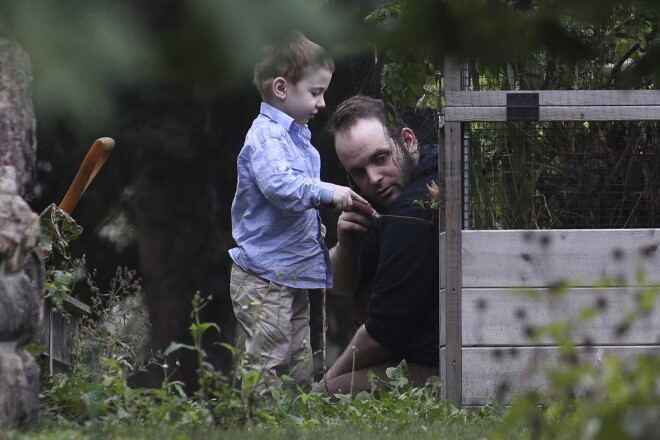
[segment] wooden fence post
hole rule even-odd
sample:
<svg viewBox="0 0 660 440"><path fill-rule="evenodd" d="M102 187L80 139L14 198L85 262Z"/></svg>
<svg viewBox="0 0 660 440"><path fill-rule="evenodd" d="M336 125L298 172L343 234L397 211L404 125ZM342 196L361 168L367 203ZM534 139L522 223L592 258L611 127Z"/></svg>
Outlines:
<svg viewBox="0 0 660 440"><path fill-rule="evenodd" d="M450 122L441 124L439 140L441 148L439 163L440 178L444 185L445 202L442 207L441 213L445 229L440 231L440 371L443 382L443 398L448 399L458 407L462 406L462 306L461 302L462 284L461 240L462 218L462 174L461 122ZM444 64L444 91L460 91L461 85L460 67L456 61L448 58Z"/></svg>

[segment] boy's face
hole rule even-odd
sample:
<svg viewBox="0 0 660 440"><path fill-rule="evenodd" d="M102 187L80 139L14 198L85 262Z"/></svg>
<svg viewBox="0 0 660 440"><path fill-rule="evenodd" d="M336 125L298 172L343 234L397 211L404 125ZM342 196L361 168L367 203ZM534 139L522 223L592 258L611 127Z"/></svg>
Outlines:
<svg viewBox="0 0 660 440"><path fill-rule="evenodd" d="M294 84L286 81L286 93L282 103L282 110L294 119L297 124L304 125L321 109L325 107L324 94L330 83L332 76L332 72L324 67L308 67L300 80Z"/></svg>

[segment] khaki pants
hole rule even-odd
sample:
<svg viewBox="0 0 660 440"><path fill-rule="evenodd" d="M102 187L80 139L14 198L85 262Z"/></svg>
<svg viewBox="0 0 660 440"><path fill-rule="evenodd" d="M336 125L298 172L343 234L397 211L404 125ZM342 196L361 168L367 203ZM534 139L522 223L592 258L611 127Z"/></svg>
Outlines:
<svg viewBox="0 0 660 440"><path fill-rule="evenodd" d="M262 371L262 379L257 387L257 393L264 396L270 387L278 388L281 384L279 378L283 375L290 375L302 389L308 389L311 384L313 367L309 325L310 313L308 290L283 286L249 273L234 263L231 270L230 291L235 315L246 333L245 347L248 368Z"/></svg>

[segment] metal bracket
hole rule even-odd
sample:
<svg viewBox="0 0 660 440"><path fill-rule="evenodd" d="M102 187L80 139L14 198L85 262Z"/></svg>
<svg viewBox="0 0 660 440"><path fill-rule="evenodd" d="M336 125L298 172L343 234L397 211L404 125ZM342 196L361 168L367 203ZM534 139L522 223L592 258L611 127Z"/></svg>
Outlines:
<svg viewBox="0 0 660 440"><path fill-rule="evenodd" d="M539 92L517 92L515 93L507 93L507 121L539 121Z"/></svg>

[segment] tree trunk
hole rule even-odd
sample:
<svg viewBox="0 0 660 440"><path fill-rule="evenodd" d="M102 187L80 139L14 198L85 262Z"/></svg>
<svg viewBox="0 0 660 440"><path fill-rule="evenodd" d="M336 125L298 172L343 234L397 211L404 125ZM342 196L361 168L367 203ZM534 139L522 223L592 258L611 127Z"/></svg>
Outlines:
<svg viewBox="0 0 660 440"><path fill-rule="evenodd" d="M226 251L222 244L222 233L217 224L219 216L213 207L218 207L218 196L211 185L206 185L192 178L189 182L182 176L178 179L161 181L146 169L138 175L135 192L136 216L140 265L152 329L151 342L152 349L164 351L171 342L192 343L189 328L191 322L192 300L195 292L199 291L203 297L211 297L212 301L201 312L201 321L217 323L221 328L222 335L211 329L204 337L204 349L209 355L208 361L226 372L232 364L228 352L214 343L220 341L233 343L235 320L227 293L229 283ZM196 389L196 354L186 350L180 350L168 359L168 373L175 372L171 379L183 381L189 390Z"/></svg>

